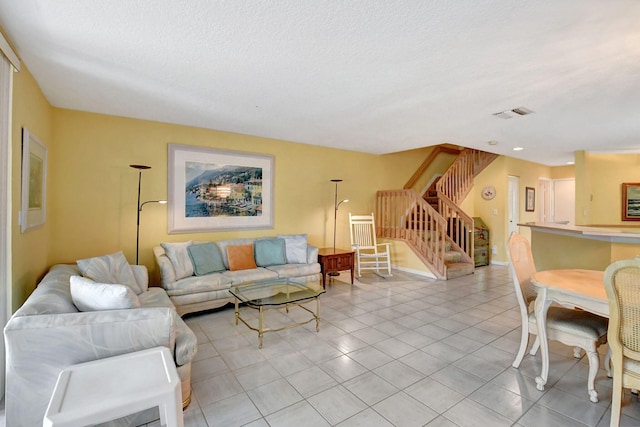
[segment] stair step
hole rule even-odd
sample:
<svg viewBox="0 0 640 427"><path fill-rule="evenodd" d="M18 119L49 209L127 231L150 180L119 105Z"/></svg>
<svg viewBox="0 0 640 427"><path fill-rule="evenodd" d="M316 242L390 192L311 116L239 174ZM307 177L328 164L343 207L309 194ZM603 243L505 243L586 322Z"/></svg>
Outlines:
<svg viewBox="0 0 640 427"><path fill-rule="evenodd" d="M458 263L460 262L462 258L462 254L460 252L456 251L446 251L444 255L444 260L445 264L449 264Z"/></svg>
<svg viewBox="0 0 640 427"><path fill-rule="evenodd" d="M472 274L474 270L474 267L472 263L453 263L451 264L447 264L447 279L451 279L468 275Z"/></svg>

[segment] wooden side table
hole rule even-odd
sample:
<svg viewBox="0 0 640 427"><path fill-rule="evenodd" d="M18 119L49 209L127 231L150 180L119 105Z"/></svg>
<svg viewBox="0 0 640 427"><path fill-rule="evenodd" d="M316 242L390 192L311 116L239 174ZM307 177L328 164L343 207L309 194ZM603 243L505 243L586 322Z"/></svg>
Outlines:
<svg viewBox="0 0 640 427"><path fill-rule="evenodd" d="M354 284L354 251L335 248L319 248L318 259L321 266L322 279L323 289L326 284L326 275L329 273L350 270L351 274L351 284Z"/></svg>

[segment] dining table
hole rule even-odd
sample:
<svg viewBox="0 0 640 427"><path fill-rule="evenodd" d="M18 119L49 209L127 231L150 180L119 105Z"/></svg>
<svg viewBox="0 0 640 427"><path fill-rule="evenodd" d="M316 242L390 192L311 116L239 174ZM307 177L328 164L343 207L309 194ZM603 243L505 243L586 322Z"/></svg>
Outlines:
<svg viewBox="0 0 640 427"><path fill-rule="evenodd" d="M604 272L597 270L573 269L559 269L536 272L531 279L531 284L537 288L537 296L535 302L535 314L542 360L541 374L535 378L537 389L542 391L548 379L549 365L549 352L546 329L546 319L549 306L554 302L562 305L581 309L608 318L609 314L609 306L604 284ZM590 394L591 401L597 402L597 392L593 390Z"/></svg>

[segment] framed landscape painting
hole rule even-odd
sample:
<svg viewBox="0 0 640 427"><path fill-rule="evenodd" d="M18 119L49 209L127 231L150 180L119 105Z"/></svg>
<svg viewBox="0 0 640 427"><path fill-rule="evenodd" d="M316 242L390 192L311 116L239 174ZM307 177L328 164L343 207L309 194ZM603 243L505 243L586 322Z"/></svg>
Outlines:
<svg viewBox="0 0 640 427"><path fill-rule="evenodd" d="M640 183L622 183L622 221L640 221Z"/></svg>
<svg viewBox="0 0 640 427"><path fill-rule="evenodd" d="M168 163L168 233L206 232L220 230L273 228L273 202L274 160L273 156L174 144L169 144Z"/></svg>

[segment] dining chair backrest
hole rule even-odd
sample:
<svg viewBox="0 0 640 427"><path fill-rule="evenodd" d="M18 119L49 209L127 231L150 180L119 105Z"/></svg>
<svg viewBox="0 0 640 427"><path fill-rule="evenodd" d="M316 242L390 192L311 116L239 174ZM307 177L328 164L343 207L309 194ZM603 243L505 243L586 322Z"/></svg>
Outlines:
<svg viewBox="0 0 640 427"><path fill-rule="evenodd" d="M512 232L508 242L508 251L510 262L510 267L513 279L516 285L516 292L524 301L527 307L536 297L536 290L531 283L531 277L536 273L536 269L529 241L517 232Z"/></svg>
<svg viewBox="0 0 640 427"><path fill-rule="evenodd" d="M622 354L636 360L640 360L640 258L617 261L608 266L605 272L605 287L609 303L610 312L609 331L609 342L613 352L615 346L621 346Z"/></svg>
<svg viewBox="0 0 640 427"><path fill-rule="evenodd" d="M604 275L605 288L609 304L608 342L611 355L611 362L613 370L613 381L610 426L614 427L620 425L622 393L624 388L640 389L640 258L625 260L615 261L606 268Z"/></svg>

